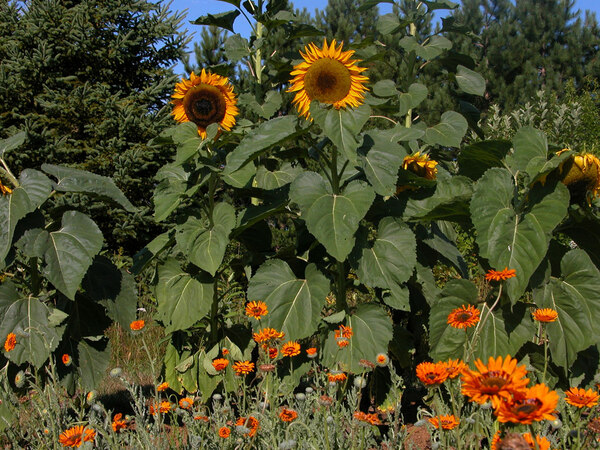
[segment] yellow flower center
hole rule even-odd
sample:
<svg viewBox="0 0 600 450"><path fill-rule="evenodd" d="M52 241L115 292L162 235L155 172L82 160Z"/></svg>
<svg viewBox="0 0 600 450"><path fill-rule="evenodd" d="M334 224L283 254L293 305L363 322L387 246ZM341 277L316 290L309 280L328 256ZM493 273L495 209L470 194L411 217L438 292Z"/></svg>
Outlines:
<svg viewBox="0 0 600 450"><path fill-rule="evenodd" d="M189 89L183 100L183 106L188 119L203 128L207 128L209 124L221 122L225 116L226 110L226 100L223 94L218 87L213 86L206 84L200 84Z"/></svg>
<svg viewBox="0 0 600 450"><path fill-rule="evenodd" d="M328 58L322 58L314 62L307 70L304 80L305 89L308 96L311 100L317 100L323 103L333 104L345 98L349 93L351 86L351 76L349 71L345 65L339 61Z"/></svg>

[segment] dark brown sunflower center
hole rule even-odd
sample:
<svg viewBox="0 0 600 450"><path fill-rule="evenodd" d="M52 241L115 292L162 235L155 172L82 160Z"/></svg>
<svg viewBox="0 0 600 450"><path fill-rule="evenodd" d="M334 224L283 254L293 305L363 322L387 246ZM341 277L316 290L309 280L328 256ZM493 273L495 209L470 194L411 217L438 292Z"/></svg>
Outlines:
<svg viewBox="0 0 600 450"><path fill-rule="evenodd" d="M541 402L536 398L532 399L526 399L522 400L514 405L511 409L514 414L523 414L527 415L532 413L539 409Z"/></svg>
<svg viewBox="0 0 600 450"><path fill-rule="evenodd" d="M482 376L481 380L482 390L486 391L486 393L495 392L499 391L507 384L508 380L504 377L504 373L499 371L491 371L486 374Z"/></svg>
<svg viewBox="0 0 600 450"><path fill-rule="evenodd" d="M351 75L347 67L339 61L328 58L322 58L311 64L306 73L304 79L305 90L308 96L311 100L317 100L321 102L331 104L339 101L345 98L350 91L351 85Z"/></svg>
<svg viewBox="0 0 600 450"><path fill-rule="evenodd" d="M226 100L223 94L218 87L213 86L206 84L201 84L191 88L185 95L183 102L184 109L189 120L193 122L200 127L204 128L213 123L221 122L225 116L226 112Z"/></svg>
<svg viewBox="0 0 600 450"><path fill-rule="evenodd" d="M461 322L465 322L472 318L473 316L473 314L472 313L468 311L464 311L456 314L456 319Z"/></svg>

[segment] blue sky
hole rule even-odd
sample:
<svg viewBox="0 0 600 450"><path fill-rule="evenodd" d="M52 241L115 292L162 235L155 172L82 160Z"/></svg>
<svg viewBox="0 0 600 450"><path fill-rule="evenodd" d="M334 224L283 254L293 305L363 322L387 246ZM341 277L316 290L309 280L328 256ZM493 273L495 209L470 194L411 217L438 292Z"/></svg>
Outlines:
<svg viewBox="0 0 600 450"><path fill-rule="evenodd" d="M191 32L196 32L196 36L199 36L199 26L189 24L190 21L208 13L217 13L235 9L232 5L222 1L216 0L173 0L171 7L172 10L182 11L187 9L187 19L184 26ZM322 9L327 5L327 0L292 0L294 7L300 9L305 8L310 12L314 14L315 9ZM600 0L575 0L575 9L595 11L597 16L600 18ZM235 31L247 37L250 32L250 27L243 17L239 16L236 20L234 27ZM391 5L387 4L380 4L380 14L391 12ZM183 69L182 64L176 66L176 72L180 73ZM190 49L194 46L190 43Z"/></svg>

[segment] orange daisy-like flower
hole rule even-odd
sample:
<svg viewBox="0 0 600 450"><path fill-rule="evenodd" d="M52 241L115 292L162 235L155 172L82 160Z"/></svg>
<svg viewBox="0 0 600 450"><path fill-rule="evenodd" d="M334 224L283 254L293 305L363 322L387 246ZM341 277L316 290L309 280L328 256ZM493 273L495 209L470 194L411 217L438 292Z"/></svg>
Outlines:
<svg viewBox="0 0 600 450"><path fill-rule="evenodd" d="M181 399L180 399L178 403L181 408L187 410L192 408L194 401L192 398L186 397Z"/></svg>
<svg viewBox="0 0 600 450"><path fill-rule="evenodd" d="M72 361L72 360L71 356L67 354L63 354L61 359L64 365L68 367L69 366L71 365Z"/></svg>
<svg viewBox="0 0 600 450"><path fill-rule="evenodd" d="M198 421L202 421L206 423L208 423L210 421L208 417L207 416L199 415L194 417L194 420Z"/></svg>
<svg viewBox="0 0 600 450"><path fill-rule="evenodd" d="M155 415L157 412L162 413L166 413L170 411L173 407L173 405L168 401L161 401L160 404L151 404L149 407L149 411L151 415Z"/></svg>
<svg viewBox="0 0 600 450"><path fill-rule="evenodd" d="M15 333L9 333L6 338L4 345L4 348L6 352L12 351L15 347L17 342Z"/></svg>
<svg viewBox="0 0 600 450"><path fill-rule="evenodd" d="M227 356L230 353L228 349L227 348L223 348L221 351L223 356Z"/></svg>
<svg viewBox="0 0 600 450"><path fill-rule="evenodd" d="M422 362L417 366L416 370L416 374L419 379L426 385L431 386L435 386L445 382L448 377L448 372L446 368L446 364L440 362L436 363L428 362Z"/></svg>
<svg viewBox="0 0 600 450"><path fill-rule="evenodd" d="M349 345L349 340L345 338L340 338L336 340L336 344L337 344L339 348L344 348Z"/></svg>
<svg viewBox="0 0 600 450"><path fill-rule="evenodd" d="M278 352L277 348L268 348L267 353L270 359L274 359L278 356Z"/></svg>
<svg viewBox="0 0 600 450"><path fill-rule="evenodd" d="M291 85L287 92L296 92L293 103L297 108L300 115L310 119L309 109L311 101L316 100L322 103L331 104L337 109L348 107L358 107L363 103L364 93L367 89L365 83L369 81L367 77L360 74L367 69L355 65L360 61L351 59L354 51L342 51L343 44L338 45L334 39L329 46L325 38L322 48L318 48L315 44L311 43L300 53L305 61L295 66L291 74L294 78L290 81Z"/></svg>
<svg viewBox="0 0 600 450"><path fill-rule="evenodd" d="M476 371L465 369L461 378L462 384L462 394L469 397L471 401L481 404L491 401L495 408L503 400L508 401L513 394L525 391L529 379L525 378L527 371L525 365L517 366L518 361L507 355L506 358L499 357L495 359L490 356L487 366L479 359L474 362L477 369Z"/></svg>
<svg viewBox="0 0 600 450"><path fill-rule="evenodd" d="M133 331L137 331L142 330L145 326L145 321L143 320L136 320L130 323L130 329Z"/></svg>
<svg viewBox="0 0 600 450"><path fill-rule="evenodd" d="M249 317L255 318L257 320L266 315L268 311L266 303L259 301L252 301L247 304L245 310L245 314Z"/></svg>
<svg viewBox="0 0 600 450"><path fill-rule="evenodd" d="M276 330L272 328L264 328L257 333L253 333L253 337L256 342L260 344L260 343L264 343L273 340L280 340L284 338L285 334Z"/></svg>
<svg viewBox="0 0 600 450"><path fill-rule="evenodd" d="M506 266L505 269L501 271L489 270L485 276L487 281L493 281L491 280L497 281L506 280L510 278L516 277L516 270L512 269L509 270Z"/></svg>
<svg viewBox="0 0 600 450"><path fill-rule="evenodd" d="M124 429L127 429L127 422L126 420L121 417L123 417L122 413L119 413L114 416L112 423L112 428L114 432L119 432Z"/></svg>
<svg viewBox="0 0 600 450"><path fill-rule="evenodd" d="M184 78L181 82L176 84L172 102L174 106L172 113L176 121L180 123L190 121L195 123L198 128L198 133L203 139L207 137L206 128L213 123L218 123L221 129L228 131L235 125L235 116L239 114L237 106L237 99L232 86L227 78L210 72L203 69L199 77L192 72L189 80Z"/></svg>
<svg viewBox="0 0 600 450"><path fill-rule="evenodd" d="M386 354L382 353L379 353L376 357L376 364L381 367L383 367L387 366L389 362L389 358Z"/></svg>
<svg viewBox="0 0 600 450"><path fill-rule="evenodd" d="M297 412L295 410L289 409L288 409L284 407L281 411L279 415L280 419L285 422L291 422L295 420L298 416Z"/></svg>
<svg viewBox="0 0 600 450"><path fill-rule="evenodd" d="M546 450L550 450L551 444L549 440L545 437L541 437L536 434L535 443L530 433L524 433L522 436L530 447L532 449ZM537 447L535 446L537 442Z"/></svg>
<svg viewBox="0 0 600 450"><path fill-rule="evenodd" d="M465 329L474 325L478 323L480 319L480 310L470 305L467 306L463 305L462 306L451 311L447 318L447 323L451 325L452 327L460 329Z"/></svg>
<svg viewBox="0 0 600 450"><path fill-rule="evenodd" d="M450 359L445 362L445 367L448 374L448 378L453 379L462 373L467 367L465 363L461 360L457 359L453 360L454 359Z"/></svg>
<svg viewBox="0 0 600 450"><path fill-rule="evenodd" d="M219 429L218 434L220 435L218 436L224 439L228 438L230 436L231 432L230 428L224 426L220 428Z"/></svg>
<svg viewBox="0 0 600 450"><path fill-rule="evenodd" d="M158 392L167 391L165 390L169 389L169 383L167 382L163 382L157 386L157 390Z"/></svg>
<svg viewBox="0 0 600 450"><path fill-rule="evenodd" d="M331 383L339 383L343 382L347 380L347 375L343 373L339 372L341 373L329 373L328 376L328 381Z"/></svg>
<svg viewBox="0 0 600 450"><path fill-rule="evenodd" d="M526 388L525 392L515 392L513 396L506 401L500 402L496 408L495 413L499 422L511 422L525 424L529 424L534 421L549 420L555 420L554 415L559 398L558 394L554 391L550 391L548 387L544 384L538 384L530 388Z"/></svg>
<svg viewBox="0 0 600 450"><path fill-rule="evenodd" d="M306 349L306 351L308 358L315 358L317 355L317 349L313 347Z"/></svg>
<svg viewBox="0 0 600 450"><path fill-rule="evenodd" d="M260 427L258 420L252 416L250 416L246 419L245 417L240 417L236 422L236 426L243 426L251 430L244 435L250 437L255 435L257 431Z"/></svg>
<svg viewBox="0 0 600 450"><path fill-rule="evenodd" d="M281 351L282 355L290 357L292 357L300 354L300 344L294 341L289 341L282 346Z"/></svg>
<svg viewBox="0 0 600 450"><path fill-rule="evenodd" d="M335 331L335 338L338 339L342 338L349 339L353 336L353 331L351 327L340 325L338 329L336 330Z"/></svg>
<svg viewBox="0 0 600 450"><path fill-rule="evenodd" d="M569 404L579 408L596 406L600 397L596 392L591 389L586 390L579 388L573 387L565 392L566 397L565 401Z"/></svg>
<svg viewBox="0 0 600 450"><path fill-rule="evenodd" d="M212 365L216 371L221 371L225 369L228 366L229 362L227 359L222 358L218 358L212 361Z"/></svg>
<svg viewBox="0 0 600 450"><path fill-rule="evenodd" d="M544 308L542 309L536 309L532 314L534 320L545 323L552 322L556 321L558 317L558 312L553 309L549 308Z"/></svg>
<svg viewBox="0 0 600 450"><path fill-rule="evenodd" d="M439 428L441 420L442 429L447 430L451 430L455 428L459 425L459 420L453 415L443 415L445 416L435 417L429 418L428 420L435 428Z"/></svg>
<svg viewBox="0 0 600 450"><path fill-rule="evenodd" d="M245 375L250 373L254 371L255 364L252 362L248 361L244 361L242 362L235 362L233 366L233 368L237 375Z"/></svg>
<svg viewBox="0 0 600 450"><path fill-rule="evenodd" d="M381 421L376 413L370 413L372 414L361 412L363 411L358 411L353 414L354 418L360 421L368 423L372 425L381 425Z"/></svg>
<svg viewBox="0 0 600 450"><path fill-rule="evenodd" d="M96 433L93 429L89 428L86 429L83 425L78 425L64 431L59 437L59 443L64 447L80 447L83 442L92 441L95 439Z"/></svg>

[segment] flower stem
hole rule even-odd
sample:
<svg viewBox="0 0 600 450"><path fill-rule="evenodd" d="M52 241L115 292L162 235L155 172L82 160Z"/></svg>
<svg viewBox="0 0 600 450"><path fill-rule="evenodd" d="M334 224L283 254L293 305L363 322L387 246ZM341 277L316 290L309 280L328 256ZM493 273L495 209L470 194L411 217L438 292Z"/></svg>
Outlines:
<svg viewBox="0 0 600 450"><path fill-rule="evenodd" d="M492 306L488 308L487 312L483 319L478 323L472 340L470 346L469 351L466 358L465 357L465 362L468 362L473 354L480 334L487 320L492 313L495 308L498 304L502 295L503 285L501 284L499 288L499 291L496 299Z"/></svg>
<svg viewBox="0 0 600 450"><path fill-rule="evenodd" d="M544 383L545 385L548 362L548 341L547 337L546 328L544 325L542 328L543 332L544 350L544 368L542 378L542 383Z"/></svg>

